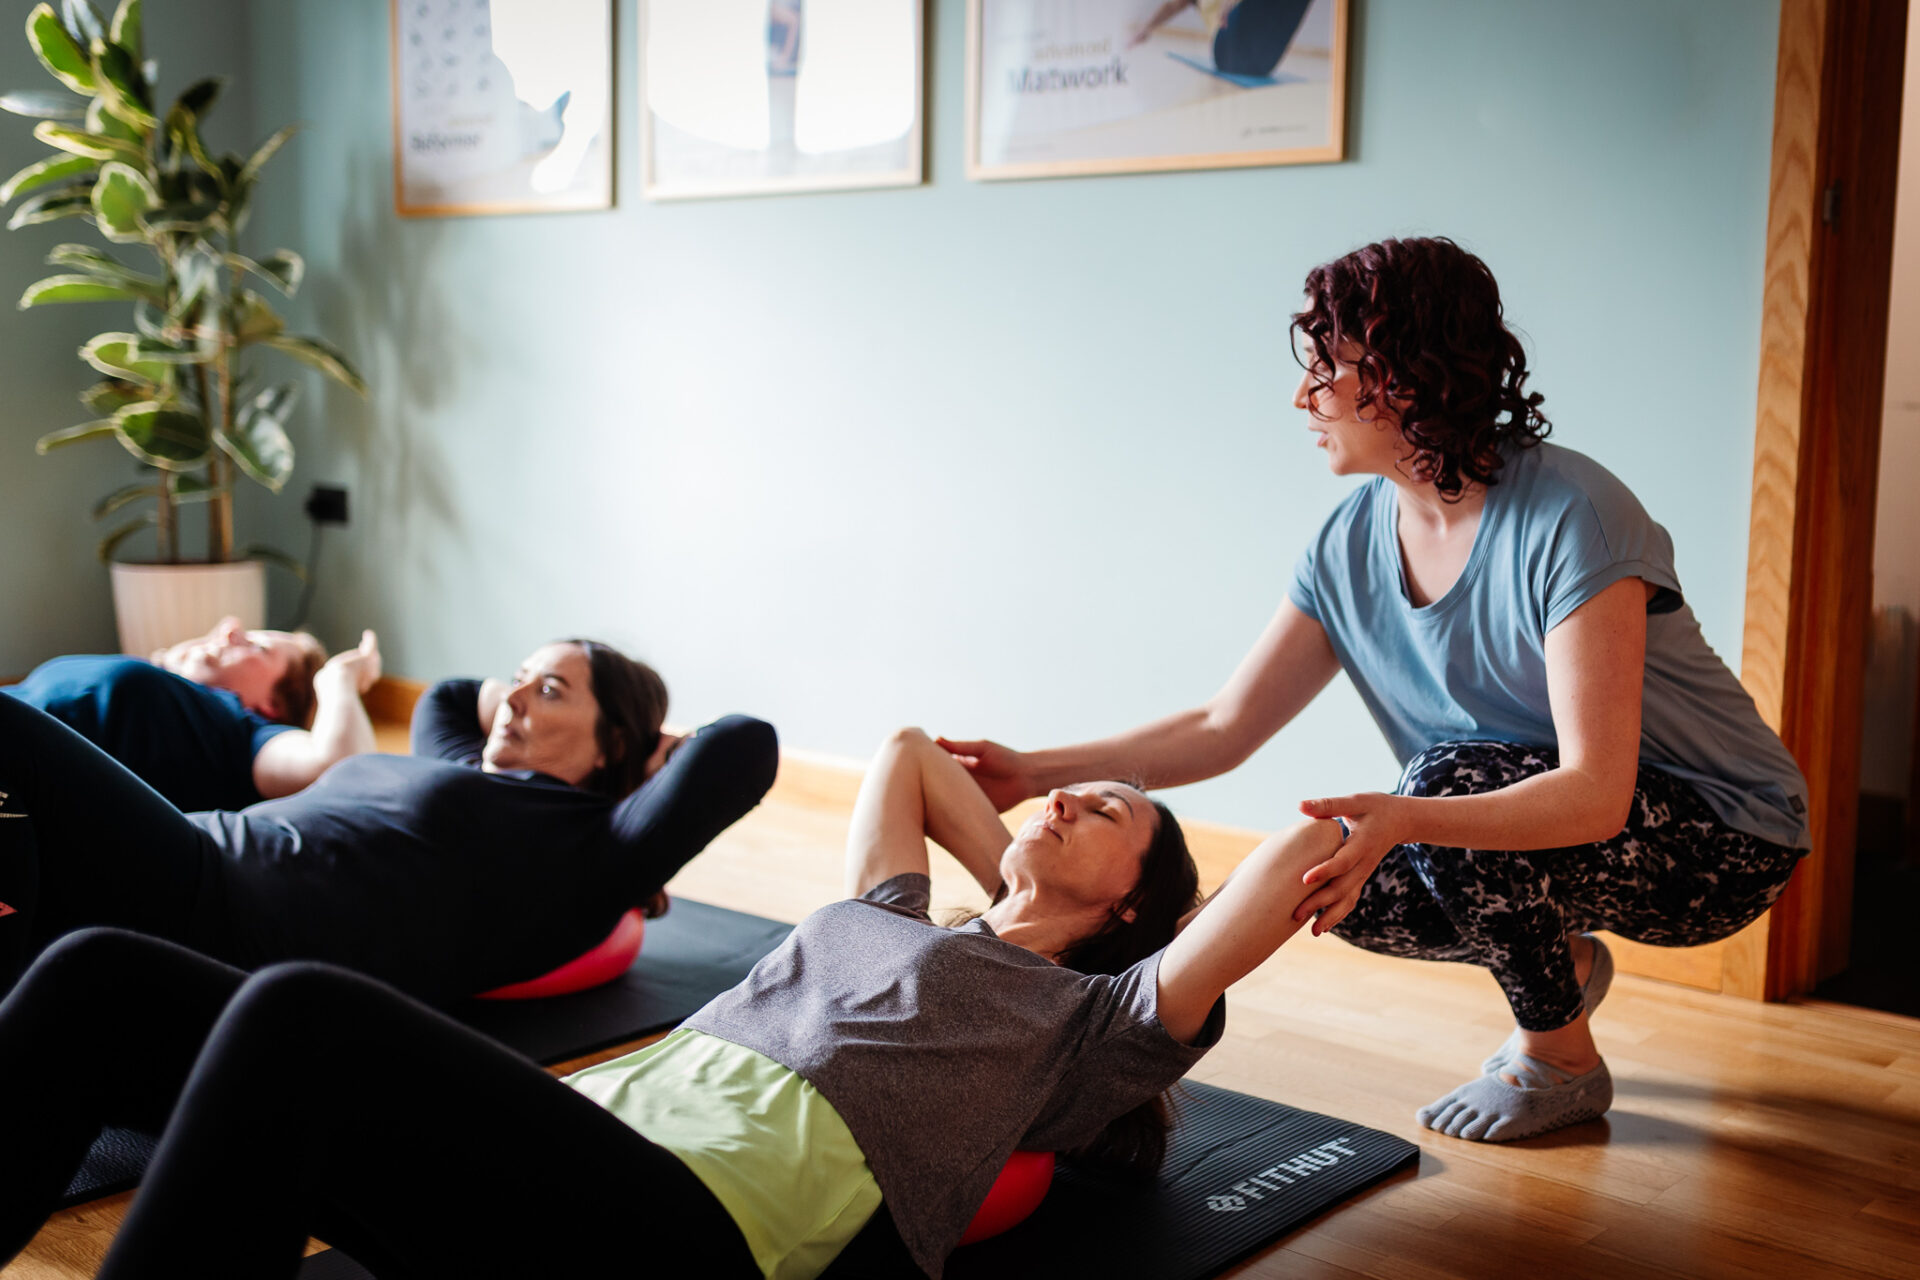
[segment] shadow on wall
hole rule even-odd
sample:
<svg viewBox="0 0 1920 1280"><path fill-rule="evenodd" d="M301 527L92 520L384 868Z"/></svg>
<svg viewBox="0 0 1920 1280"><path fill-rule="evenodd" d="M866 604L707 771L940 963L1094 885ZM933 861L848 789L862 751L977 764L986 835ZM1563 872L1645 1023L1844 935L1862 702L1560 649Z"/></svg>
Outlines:
<svg viewBox="0 0 1920 1280"><path fill-rule="evenodd" d="M454 366L455 315L443 292L446 273L438 264L446 229L441 219L396 223L387 205L392 181L389 168L370 155L354 163L351 189L362 194L339 223L339 241L331 258L339 267L315 280L314 305L322 327L342 335L357 353L370 390L366 399L330 393L325 410L325 429L337 438L338 455L353 458L358 477L356 579L367 594L361 602L377 616L395 616L403 582L414 582L413 595L435 573L431 558L408 563L406 574L387 570L419 545L443 545L459 536L457 507L444 481L450 470L438 439L412 428L449 395L446 371ZM437 526L424 538L417 530L422 521Z"/></svg>

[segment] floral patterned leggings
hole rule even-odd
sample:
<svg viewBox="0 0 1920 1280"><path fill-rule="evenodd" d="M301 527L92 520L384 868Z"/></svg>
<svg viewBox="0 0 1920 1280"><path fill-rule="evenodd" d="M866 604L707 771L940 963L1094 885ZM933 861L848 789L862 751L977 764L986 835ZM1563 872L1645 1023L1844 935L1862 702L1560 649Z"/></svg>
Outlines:
<svg viewBox="0 0 1920 1280"><path fill-rule="evenodd" d="M1404 957L1473 963L1488 969L1503 988L1520 1028L1542 1031L1563 1027L1579 1013L1582 999L1567 941L1569 933L1603 928L1635 941L1662 946L1696 945L1727 937L1759 916L1783 891L1800 852L1735 830L1723 823L1690 784L1657 768L1640 766L1630 818L1620 834L1600 843L1524 852L1445 848L1418 843L1398 845L1380 863L1351 912L1332 932L1363 949ZM1435 797L1491 792L1558 766L1554 749L1488 741L1438 743L1409 760L1398 788L1399 794Z"/></svg>

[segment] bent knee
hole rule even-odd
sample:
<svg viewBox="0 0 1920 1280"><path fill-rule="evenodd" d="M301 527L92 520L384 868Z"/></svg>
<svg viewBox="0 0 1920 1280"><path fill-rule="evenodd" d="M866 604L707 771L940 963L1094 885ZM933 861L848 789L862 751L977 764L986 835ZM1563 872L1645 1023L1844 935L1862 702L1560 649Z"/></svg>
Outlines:
<svg viewBox="0 0 1920 1280"><path fill-rule="evenodd" d="M892 731L883 741L881 749L916 750L934 746L933 740L923 729L916 726L903 726Z"/></svg>
<svg viewBox="0 0 1920 1280"><path fill-rule="evenodd" d="M370 992L387 990L374 980L333 965L307 959L271 964L249 976L234 997L230 1008L251 1017L274 1016L303 1020L314 1016L321 1010Z"/></svg>

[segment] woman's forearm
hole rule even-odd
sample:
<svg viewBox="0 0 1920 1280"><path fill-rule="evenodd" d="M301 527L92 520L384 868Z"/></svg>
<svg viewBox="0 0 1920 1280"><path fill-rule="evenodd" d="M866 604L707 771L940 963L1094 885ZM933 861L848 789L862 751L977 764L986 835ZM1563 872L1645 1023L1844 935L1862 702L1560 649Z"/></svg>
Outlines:
<svg viewBox="0 0 1920 1280"><path fill-rule="evenodd" d="M927 836L954 857L991 897L1003 883L998 861L1011 840L1005 824L961 765L929 739L921 737L920 758L922 768L924 823Z"/></svg>
<svg viewBox="0 0 1920 1280"><path fill-rule="evenodd" d="M1630 779L1623 788L1618 780L1605 780L1576 767L1562 766L1498 790L1474 795L1445 797L1396 797L1401 816L1402 842L1417 842L1444 848L1471 848L1525 851L1601 842L1618 834L1629 816L1634 788Z"/></svg>
<svg viewBox="0 0 1920 1280"><path fill-rule="evenodd" d="M1120 779L1149 789L1176 786L1211 778L1234 768L1252 753L1259 741L1247 741L1248 735L1238 734L1207 706L1182 711L1110 737L1087 743L1029 752L1035 789L1039 795L1061 786L1097 779Z"/></svg>
<svg viewBox="0 0 1920 1280"><path fill-rule="evenodd" d="M311 734L318 756L323 760L322 769L351 755L374 752L377 746L374 730L353 676L348 672L330 673L323 671L315 680L316 708Z"/></svg>

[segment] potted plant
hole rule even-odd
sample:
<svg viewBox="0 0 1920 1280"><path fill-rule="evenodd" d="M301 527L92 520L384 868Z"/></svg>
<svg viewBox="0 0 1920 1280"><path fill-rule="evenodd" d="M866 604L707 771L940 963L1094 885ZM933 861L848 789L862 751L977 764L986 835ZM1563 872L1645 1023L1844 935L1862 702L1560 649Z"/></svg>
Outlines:
<svg viewBox="0 0 1920 1280"><path fill-rule="evenodd" d="M209 154L199 127L222 89L218 78L194 82L162 113L154 93L157 68L143 53L141 0L122 0L108 22L85 0L62 0L60 10L41 2L27 16L27 41L61 89L0 95L0 109L39 120L33 132L52 152L0 185L0 206L14 204L9 229L67 218L88 223L109 245L59 244L48 257L59 272L28 286L18 306L113 301L132 305L131 329L99 333L78 354L101 377L79 397L93 417L40 438L39 453L93 438L114 438L145 467L141 478L104 496L94 508L95 518L122 517L100 542L100 557L111 565L123 651L140 654L192 634L231 612L259 626L264 612L264 561L295 562L262 547L235 548L231 500L238 475L278 493L292 472L293 450L285 429L299 386L261 383L251 356L262 347L283 353L364 394L363 379L337 349L316 337L292 335L256 284L291 298L302 281L303 259L284 248L256 261L238 247L261 170L294 131L283 127L247 157ZM209 533L203 560L190 561L181 548L179 511L193 502L207 504ZM158 534L156 563L121 563L113 557L128 539L150 527ZM144 250L152 262L131 265L107 249Z"/></svg>

